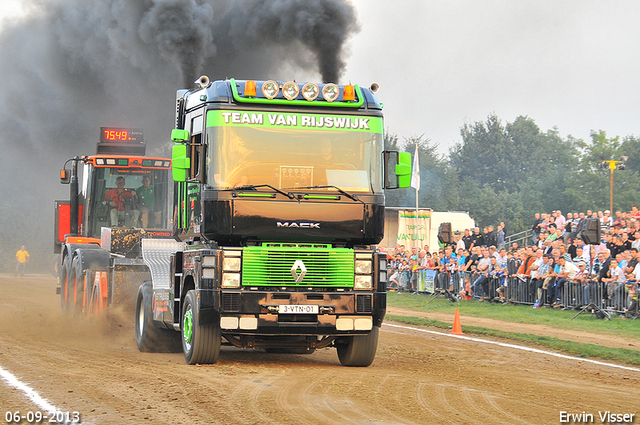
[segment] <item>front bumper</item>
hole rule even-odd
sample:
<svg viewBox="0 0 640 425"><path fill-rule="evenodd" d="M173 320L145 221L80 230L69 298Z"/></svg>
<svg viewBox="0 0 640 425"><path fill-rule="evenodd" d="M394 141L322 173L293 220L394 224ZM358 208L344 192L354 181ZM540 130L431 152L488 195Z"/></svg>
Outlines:
<svg viewBox="0 0 640 425"><path fill-rule="evenodd" d="M318 291L308 292L232 290L219 291L213 290L201 290L201 309L206 310L216 310L220 318L222 332L230 334L277 335L338 335L361 334L370 332L373 326L380 326L386 310L386 292L339 291L323 292ZM303 312L294 314L280 314L281 305L310 306L317 306L317 314L307 314Z"/></svg>

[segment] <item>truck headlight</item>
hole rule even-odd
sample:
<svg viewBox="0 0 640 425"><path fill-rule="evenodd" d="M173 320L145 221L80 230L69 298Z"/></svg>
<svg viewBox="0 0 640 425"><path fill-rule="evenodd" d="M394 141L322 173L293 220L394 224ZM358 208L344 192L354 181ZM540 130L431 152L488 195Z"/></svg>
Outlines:
<svg viewBox="0 0 640 425"><path fill-rule="evenodd" d="M371 274L372 270L372 264L371 260L356 260L355 263L355 273L358 274Z"/></svg>
<svg viewBox="0 0 640 425"><path fill-rule="evenodd" d="M241 258L239 257L224 257L223 262L223 271L238 272L241 270Z"/></svg>
<svg viewBox="0 0 640 425"><path fill-rule="evenodd" d="M355 275L354 288L354 289L359 290L371 290L372 288L372 276L370 275Z"/></svg>
<svg viewBox="0 0 640 425"><path fill-rule="evenodd" d="M239 288L240 286L240 273L234 273L224 272L222 278L222 285L221 283L222 288Z"/></svg>

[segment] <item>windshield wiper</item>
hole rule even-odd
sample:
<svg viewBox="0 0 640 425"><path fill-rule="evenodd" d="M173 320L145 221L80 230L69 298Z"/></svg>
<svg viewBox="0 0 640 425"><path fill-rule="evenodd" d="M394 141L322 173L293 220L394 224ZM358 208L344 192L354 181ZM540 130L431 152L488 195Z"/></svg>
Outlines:
<svg viewBox="0 0 640 425"><path fill-rule="evenodd" d="M236 187L229 189L225 189L225 191L229 191L252 190L257 190L258 188L262 188L264 187L272 189L272 190L289 198L290 199L295 199L295 197L292 193L288 192L285 192L272 186L267 184L262 184L264 185L248 185Z"/></svg>
<svg viewBox="0 0 640 425"><path fill-rule="evenodd" d="M324 186L319 186L301 187L297 187L294 189L317 189L332 188L336 190L341 194L354 201L363 203L364 205L364 202L360 200L357 196L349 193L338 187L334 185L328 185Z"/></svg>

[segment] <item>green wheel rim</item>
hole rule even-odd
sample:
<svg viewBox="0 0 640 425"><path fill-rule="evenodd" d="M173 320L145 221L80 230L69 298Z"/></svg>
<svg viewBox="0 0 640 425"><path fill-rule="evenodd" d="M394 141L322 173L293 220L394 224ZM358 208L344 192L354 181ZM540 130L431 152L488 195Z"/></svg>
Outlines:
<svg viewBox="0 0 640 425"><path fill-rule="evenodd" d="M183 320L183 339L188 349L191 345L192 334L193 328L192 311L190 308L185 314Z"/></svg>

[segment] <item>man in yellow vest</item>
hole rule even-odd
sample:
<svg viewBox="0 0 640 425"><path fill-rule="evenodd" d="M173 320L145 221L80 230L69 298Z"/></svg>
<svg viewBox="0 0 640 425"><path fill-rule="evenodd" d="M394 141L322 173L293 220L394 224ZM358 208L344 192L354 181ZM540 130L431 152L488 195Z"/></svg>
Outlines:
<svg viewBox="0 0 640 425"><path fill-rule="evenodd" d="M26 251L25 246L22 246L20 250L16 252L16 257L17 261L16 270L14 276L17 276L19 272L22 278L23 277L25 272L26 264L29 260L30 257L28 252Z"/></svg>

